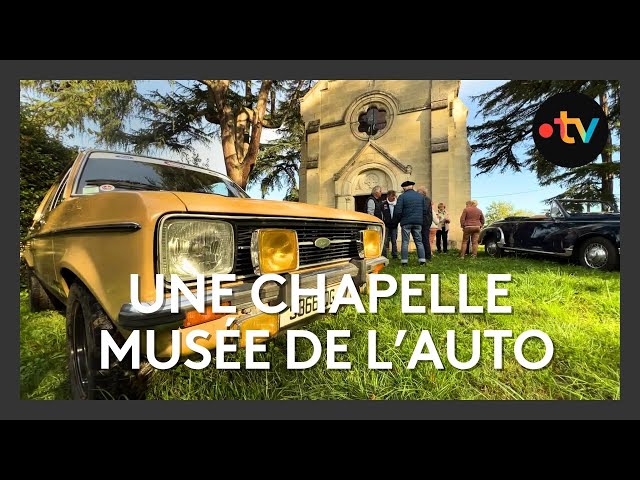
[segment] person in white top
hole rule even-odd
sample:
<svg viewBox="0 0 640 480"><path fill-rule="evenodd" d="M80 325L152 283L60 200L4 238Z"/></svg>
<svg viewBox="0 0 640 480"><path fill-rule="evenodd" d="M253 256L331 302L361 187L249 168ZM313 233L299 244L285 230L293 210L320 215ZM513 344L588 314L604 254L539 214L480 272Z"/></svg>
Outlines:
<svg viewBox="0 0 640 480"><path fill-rule="evenodd" d="M431 251L434 252L436 248L436 233L438 229L437 215L437 211L432 200L430 206L432 213L432 221L429 232L429 240Z"/></svg>
<svg viewBox="0 0 640 480"><path fill-rule="evenodd" d="M446 210L446 205L440 201L436 212L434 212L434 219L437 223L436 240L437 253L447 253L448 233L449 229L450 219L448 212Z"/></svg>

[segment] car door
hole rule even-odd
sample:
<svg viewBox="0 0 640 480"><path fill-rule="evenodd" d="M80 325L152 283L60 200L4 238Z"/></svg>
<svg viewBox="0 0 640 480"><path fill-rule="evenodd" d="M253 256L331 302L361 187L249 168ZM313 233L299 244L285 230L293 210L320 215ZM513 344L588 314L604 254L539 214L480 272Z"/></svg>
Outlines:
<svg viewBox="0 0 640 480"><path fill-rule="evenodd" d="M33 261L33 269L37 277L49 287L55 278L52 253L53 246L53 242L48 223L50 209L57 192L59 191L60 183L55 183L46 194L40 207L34 217L34 221L30 230L29 247L29 251Z"/></svg>
<svg viewBox="0 0 640 480"><path fill-rule="evenodd" d="M550 253L557 253L562 252L564 248L562 238L566 233L570 225L571 220L563 210L554 202L551 207L550 211L548 215L548 220L544 226L544 230L538 232L539 241L541 250Z"/></svg>
<svg viewBox="0 0 640 480"><path fill-rule="evenodd" d="M61 282L62 281L59 265L61 256L64 252L64 244L60 241L66 236L58 234L51 235L52 242L51 249L51 263L53 271L50 285L50 289L62 296L66 296ZM69 177L68 171L63 178L56 193L52 199L50 206L47 220L55 231L58 232L65 229L65 225L61 220L60 204L65 200L64 196Z"/></svg>
<svg viewBox="0 0 640 480"><path fill-rule="evenodd" d="M528 250L544 250L545 239L554 229L554 219L550 217L538 218L526 218L519 222L515 235L515 247Z"/></svg>

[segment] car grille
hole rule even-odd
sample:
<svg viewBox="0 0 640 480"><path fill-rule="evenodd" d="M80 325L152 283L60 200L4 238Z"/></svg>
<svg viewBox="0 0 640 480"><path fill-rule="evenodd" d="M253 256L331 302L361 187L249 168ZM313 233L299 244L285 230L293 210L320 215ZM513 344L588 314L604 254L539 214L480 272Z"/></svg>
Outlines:
<svg viewBox="0 0 640 480"><path fill-rule="evenodd" d="M300 267L305 267L330 263L345 259L358 258L358 251L357 242L360 231L368 228L366 223L356 223L297 220L278 220L265 218L264 220L258 221L254 219L247 221L240 220L235 221L237 245L236 263L234 271L237 275L253 275L254 271L251 261L250 248L253 231L260 228L283 228L295 230L298 236L299 247ZM331 243L329 247L321 249L314 245L314 240L322 237L328 238L337 243Z"/></svg>

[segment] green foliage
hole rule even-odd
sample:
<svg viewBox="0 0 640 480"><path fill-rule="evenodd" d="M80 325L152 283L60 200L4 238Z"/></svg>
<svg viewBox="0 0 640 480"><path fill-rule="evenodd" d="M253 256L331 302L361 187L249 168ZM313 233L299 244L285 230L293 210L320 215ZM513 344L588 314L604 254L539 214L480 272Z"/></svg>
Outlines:
<svg viewBox="0 0 640 480"><path fill-rule="evenodd" d="M267 144L263 144L259 155L259 159L251 173L249 179L249 185L260 184L262 199L268 194L275 190L285 190L285 196L290 197L298 188L298 174L300 162L300 153L301 143L295 139L287 138L290 136L287 135Z"/></svg>
<svg viewBox="0 0 640 480"><path fill-rule="evenodd" d="M125 129L128 118L136 109L141 98L137 93L135 80L120 81L116 80L23 80L21 84L21 92L27 101L25 107L36 124L52 128L59 132L87 132L95 135L98 141L108 143L110 138L117 132Z"/></svg>
<svg viewBox="0 0 640 480"><path fill-rule="evenodd" d="M501 219L511 216L528 216L534 214L524 210L516 209L512 203L504 201L492 201L484 212L485 218L485 225L487 225Z"/></svg>
<svg viewBox="0 0 640 480"><path fill-rule="evenodd" d="M94 135L98 143L111 147L120 147L140 153L168 150L181 154L187 162L197 164L199 159L194 156L197 143L208 145L216 137L227 143L227 152L232 150L236 153L225 157L236 157L241 165L249 153L249 140L256 130L252 125L252 119L257 117L257 102L256 85L270 85L267 91L269 105L262 121L262 128L280 128L283 135L292 134L284 143L273 147L268 155L271 159L258 173L260 180L269 173L274 173L263 183L266 192L278 187L277 175L297 175L298 166L290 160L290 143L300 143L304 131L299 114L299 100L314 82L308 80L232 81L221 99L216 97L219 80L171 81L171 91L164 93L157 90L142 95L136 81L94 80L74 80L68 81L40 80L21 82L23 97L27 98L30 114L40 123L61 132L88 132ZM282 178L280 185L295 188L297 182ZM226 172L234 179L233 162L229 159ZM250 166L255 159L255 151L247 160ZM228 128L223 136L221 124ZM293 149L300 151L299 145Z"/></svg>
<svg viewBox="0 0 640 480"><path fill-rule="evenodd" d="M543 158L535 148L532 138L532 121L539 107L547 98L558 93L571 91L583 93L598 101L602 96L607 98L608 104L607 120L614 139L619 138L620 118L620 82L609 80L577 80L571 81L549 80L512 80L490 91L476 97L480 106L480 113L485 120L483 124L469 127L469 131L476 140L471 149L480 156L474 163L482 175L497 169L501 172L512 170L517 172L525 169L535 172L541 185L559 184L568 190L561 196L583 198L594 197L610 200L612 195L612 178L620 175L620 162L611 160L611 154L618 149L618 145L608 145L603 153L603 163L594 162L584 167L569 169L557 167Z"/></svg>
<svg viewBox="0 0 640 480"><path fill-rule="evenodd" d="M281 108L283 116L283 127L277 131L281 137L267 144L262 144L257 162L249 177L248 185L260 185L262 198L275 190L284 190L285 194L283 200L290 201L299 201L298 195L299 191L298 182L301 157L301 150L305 135L305 128L299 107L299 99L303 97L313 85L315 81L287 81L282 84L283 92L286 99Z"/></svg>
<svg viewBox="0 0 640 480"><path fill-rule="evenodd" d="M103 139L107 144L120 146L131 147L138 153L144 153L152 149L168 149L173 152L194 154L195 146L198 142L208 145L213 137L220 133L216 124L208 122L206 117L210 107L208 101L206 90L196 83L173 82L171 92L164 94L156 90L151 92L146 96L138 95L135 107L137 118L143 125L139 128L132 131L121 129L112 131Z"/></svg>
<svg viewBox="0 0 640 480"><path fill-rule="evenodd" d="M68 382L66 332L64 317L55 311L47 311L36 313L30 313L28 297L27 292L21 292L20 297L20 399L69 399L71 394Z"/></svg>
<svg viewBox="0 0 640 480"><path fill-rule="evenodd" d="M21 106L20 115L20 243L22 252L22 244L32 224L34 215L44 196L56 179L60 175L73 159L75 155L75 150L66 147L57 139L48 134L40 125L36 123L27 110ZM21 286L26 286L27 279L24 262L20 262L20 280Z"/></svg>
<svg viewBox="0 0 640 480"><path fill-rule="evenodd" d="M283 199L284 201L299 202L299 189L297 188L293 188L288 191L288 192Z"/></svg>
<svg viewBox="0 0 640 480"><path fill-rule="evenodd" d="M592 162L584 166L566 169L553 166L549 167L541 163L536 165L536 171L540 184L544 186L555 184L559 184L566 190L554 198L596 199L609 200L617 200L610 195L603 195L602 188L602 178L607 175L619 178L620 174L620 162L614 162L606 163L598 162Z"/></svg>
<svg viewBox="0 0 640 480"><path fill-rule="evenodd" d="M32 223L34 214L46 193L55 181L74 158L77 152L73 149L64 146L59 140L52 136L31 117L26 109L21 108L20 115L20 233L21 242L25 237Z"/></svg>
<svg viewBox="0 0 640 480"><path fill-rule="evenodd" d="M485 314L402 314L400 293L380 301L378 314L356 313L353 307L342 308L338 314L325 316L303 327L317 335L323 346L321 361L307 370L287 370L286 365L286 339L283 334L267 344L267 353L255 353L255 361L270 361L270 370L245 370L246 351L226 355L227 361L241 361L241 370L215 369L215 356L210 366L202 370L191 370L184 366L167 371L157 371L153 377L148 399L217 400L250 399L260 400L363 399L433 400L470 399L546 400L559 399L584 400L614 400L620 398L620 273L594 271L544 257L532 259L513 255L498 259L480 256L476 259L460 259L451 251L446 255L436 255L427 269L417 266L417 257L412 253L409 267L400 267L396 261L382 271L398 279L405 273L427 273L427 282L414 282L411 287L423 289L424 295L412 299L412 304L429 306L429 273L440 273L441 305L459 305L458 273L468 274L469 305L485 305ZM44 399L66 399L70 393L63 388L64 344L64 317L52 312L28 314L26 296L21 295L21 398ZM514 337L504 340L504 364L501 370L493 369L493 342L483 338L479 364L468 370L459 370L448 365L446 346L447 330L455 330L457 343L456 355L461 362L470 359L472 330L511 329ZM528 329L539 329L548 334L554 343L554 356L549 365L540 370L527 370L516 362L513 355L514 338ZM510 296L499 300L499 304L512 305L513 314L486 314L487 278L488 273L511 273L513 282L505 284ZM429 330L445 368L439 371L429 362L420 362L413 371L406 368L421 330ZM337 341L348 346L348 352L337 354L336 361L351 361L351 370L327 370L326 365L327 330L351 330L351 336ZM394 362L392 370L372 370L367 367L367 330L377 330L378 360ZM541 342L531 338L524 345L524 356L534 362L542 357ZM310 342L300 340L295 352L299 360L311 358ZM394 346L398 330L408 330L399 348Z"/></svg>

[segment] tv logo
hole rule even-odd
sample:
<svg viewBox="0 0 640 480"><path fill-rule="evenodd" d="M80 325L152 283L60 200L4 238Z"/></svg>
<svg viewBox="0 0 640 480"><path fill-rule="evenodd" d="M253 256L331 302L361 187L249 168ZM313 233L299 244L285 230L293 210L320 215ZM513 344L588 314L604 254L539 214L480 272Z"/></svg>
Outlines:
<svg viewBox="0 0 640 480"><path fill-rule="evenodd" d="M567 116L567 111L560 111L560 118L554 118L554 124L560 125L560 136L563 142L571 144L575 143L575 138L567 133L568 131L568 125L575 125L579 133L583 143L589 143L595 129L599 121L599 118L592 118L588 129L585 131L584 127L580 118L572 118ZM548 138L552 136L553 132L553 126L547 123L545 123L539 126L539 133L541 137Z"/></svg>
<svg viewBox="0 0 640 480"><path fill-rule="evenodd" d="M570 92L555 95L546 100L540 107L534 118L533 125L533 135L536 148L547 160L556 165L571 168L585 165L597 158L604 148L609 133L605 116L603 110L593 99L583 94Z"/></svg>

